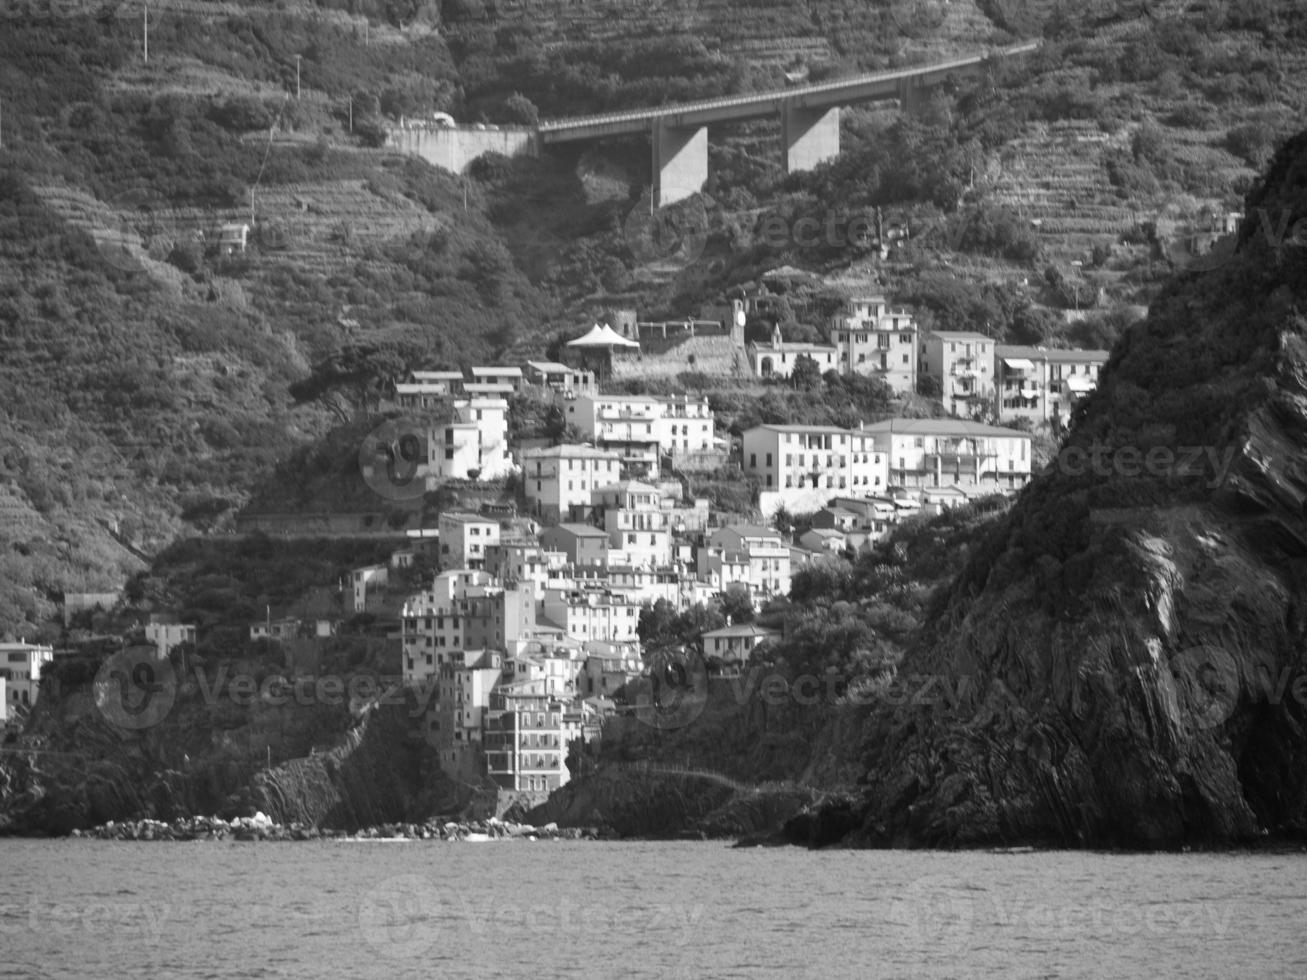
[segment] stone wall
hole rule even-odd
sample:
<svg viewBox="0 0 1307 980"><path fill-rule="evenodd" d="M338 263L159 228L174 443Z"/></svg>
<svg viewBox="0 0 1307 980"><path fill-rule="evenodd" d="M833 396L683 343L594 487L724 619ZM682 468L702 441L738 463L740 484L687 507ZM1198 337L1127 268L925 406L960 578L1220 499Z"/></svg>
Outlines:
<svg viewBox="0 0 1307 980"><path fill-rule="evenodd" d="M692 337L660 354L642 354L638 357L615 359L611 375L614 380L657 377L673 379L682 372L699 372L713 377L734 378L751 377L751 372L744 350L732 342L729 336Z"/></svg>
<svg viewBox="0 0 1307 980"><path fill-rule="evenodd" d="M468 127L409 128L392 128L388 134L387 146L419 156L436 166L455 173L462 173L473 160L489 151L507 156L538 155L534 129L526 127L502 127L495 129L479 129Z"/></svg>

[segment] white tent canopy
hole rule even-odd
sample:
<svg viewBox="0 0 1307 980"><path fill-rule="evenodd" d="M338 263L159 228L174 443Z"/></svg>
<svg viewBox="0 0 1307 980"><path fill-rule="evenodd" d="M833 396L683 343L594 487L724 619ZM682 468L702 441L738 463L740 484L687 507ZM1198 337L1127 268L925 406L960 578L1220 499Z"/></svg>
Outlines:
<svg viewBox="0 0 1307 980"><path fill-rule="evenodd" d="M633 348L639 348L639 343L623 337L606 324L602 325L595 324L593 328L584 336L568 342L567 347L599 347L610 348L614 347Z"/></svg>

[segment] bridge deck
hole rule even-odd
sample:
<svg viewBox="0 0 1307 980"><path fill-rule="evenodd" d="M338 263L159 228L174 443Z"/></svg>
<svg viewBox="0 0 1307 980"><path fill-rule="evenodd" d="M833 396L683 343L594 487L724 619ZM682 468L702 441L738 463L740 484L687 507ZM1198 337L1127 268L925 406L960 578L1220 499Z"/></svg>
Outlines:
<svg viewBox="0 0 1307 980"><path fill-rule="evenodd" d="M649 132L657 119L663 119L679 127L761 118L777 113L786 104L815 108L888 97L896 94L901 83L915 79L929 81L948 76L974 72L990 59L1017 56L1037 49L1041 44L1037 39L961 59L780 90L593 115L540 121L538 131L541 142L552 143L593 139L599 137Z"/></svg>

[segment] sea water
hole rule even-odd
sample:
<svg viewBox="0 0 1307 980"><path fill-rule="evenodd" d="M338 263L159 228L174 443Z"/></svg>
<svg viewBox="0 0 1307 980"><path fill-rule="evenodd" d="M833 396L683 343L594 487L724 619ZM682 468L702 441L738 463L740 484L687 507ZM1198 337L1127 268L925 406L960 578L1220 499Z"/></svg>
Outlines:
<svg viewBox="0 0 1307 980"><path fill-rule="evenodd" d="M1307 855L1258 853L1137 855L1073 852L916 852L737 849L715 842L416 841L268 843L2 840L0 844L0 977L204 978L349 977L569 978L894 977L1307 977Z"/></svg>

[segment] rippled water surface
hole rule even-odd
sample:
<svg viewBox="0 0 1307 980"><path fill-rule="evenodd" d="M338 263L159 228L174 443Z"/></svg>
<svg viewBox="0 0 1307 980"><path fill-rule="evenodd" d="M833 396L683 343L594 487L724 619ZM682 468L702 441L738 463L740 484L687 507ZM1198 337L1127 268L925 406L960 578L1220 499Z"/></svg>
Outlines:
<svg viewBox="0 0 1307 980"><path fill-rule="evenodd" d="M0 840L5 895L0 898L0 976L199 978L326 977L606 978L611 977L1307 977L1307 855L1116 855L1072 853L809 852L793 849L734 850L720 843L486 842L152 843Z"/></svg>

